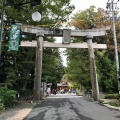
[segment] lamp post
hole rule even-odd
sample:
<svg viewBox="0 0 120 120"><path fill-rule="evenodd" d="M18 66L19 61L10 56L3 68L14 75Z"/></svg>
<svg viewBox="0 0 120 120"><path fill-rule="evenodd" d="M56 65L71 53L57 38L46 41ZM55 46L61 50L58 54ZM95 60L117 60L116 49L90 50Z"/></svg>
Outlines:
<svg viewBox="0 0 120 120"><path fill-rule="evenodd" d="M34 12L33 14L32 12L32 17L33 21L39 22L41 19L41 14L38 12Z"/></svg>
<svg viewBox="0 0 120 120"><path fill-rule="evenodd" d="M119 95L120 93L120 87L119 76L120 78L119 73L119 63L118 50L117 42L116 33L116 27L115 23L116 15L115 10L117 7L117 3L120 1L118 0L117 1L117 2L114 2L114 0L111 0L111 3L110 0L108 0L106 8L109 10L106 12L110 12L111 13L112 11L112 15L113 29L113 33L114 41L115 51L116 63L117 77L118 85Z"/></svg>

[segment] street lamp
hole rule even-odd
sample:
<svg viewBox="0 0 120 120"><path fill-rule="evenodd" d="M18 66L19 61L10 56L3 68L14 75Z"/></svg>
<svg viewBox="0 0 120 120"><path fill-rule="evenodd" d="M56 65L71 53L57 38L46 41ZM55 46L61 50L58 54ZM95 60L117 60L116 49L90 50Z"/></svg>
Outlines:
<svg viewBox="0 0 120 120"><path fill-rule="evenodd" d="M37 22L39 22L41 19L41 14L39 12L36 12L32 13L32 19Z"/></svg>
<svg viewBox="0 0 120 120"><path fill-rule="evenodd" d="M106 8L109 10L106 12L110 12L111 13L112 12L113 28L113 32L114 40L115 52L116 62L117 76L118 85L119 95L120 93L120 87L119 76L120 78L119 73L119 64L118 51L117 41L116 34L116 28L115 24L116 14L115 10L117 7L117 3L120 1L118 0L117 1L117 2L114 2L114 0L111 0L111 3L110 0L108 0Z"/></svg>

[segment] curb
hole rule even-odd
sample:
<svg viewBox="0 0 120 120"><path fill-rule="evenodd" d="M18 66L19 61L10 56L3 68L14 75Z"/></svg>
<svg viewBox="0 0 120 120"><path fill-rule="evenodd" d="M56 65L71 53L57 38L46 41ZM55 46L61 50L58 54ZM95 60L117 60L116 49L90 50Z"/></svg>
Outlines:
<svg viewBox="0 0 120 120"><path fill-rule="evenodd" d="M105 103L105 104L98 102L99 104L104 106L108 108L120 111L120 107L115 107Z"/></svg>
<svg viewBox="0 0 120 120"><path fill-rule="evenodd" d="M115 110L119 110L120 112L120 107L115 107L108 104L102 104L107 107Z"/></svg>

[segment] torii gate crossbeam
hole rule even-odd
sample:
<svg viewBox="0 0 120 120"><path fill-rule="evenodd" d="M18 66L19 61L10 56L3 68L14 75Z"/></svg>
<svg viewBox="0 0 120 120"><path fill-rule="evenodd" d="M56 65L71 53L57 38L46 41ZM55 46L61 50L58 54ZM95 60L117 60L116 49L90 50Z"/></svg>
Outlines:
<svg viewBox="0 0 120 120"><path fill-rule="evenodd" d="M51 48L88 48L88 44L86 42L80 43L72 43L68 44L56 43L52 43L47 41L43 41L43 47L48 48L46 47ZM20 46L25 47L37 47L37 41L31 41L33 42L25 41L21 41L21 42ZM92 46L93 48L100 49L106 49L107 47L107 45L105 44L101 44L93 43Z"/></svg>
<svg viewBox="0 0 120 120"><path fill-rule="evenodd" d="M65 30L69 30L71 29L62 29L48 28L36 27L32 27L22 26L21 29L23 32L31 33L36 34L36 36L42 35L43 34L45 36L51 36L58 37L62 37ZM71 30L71 31L70 36L73 37L78 37L91 35L94 36L104 36L106 32L106 30L109 30L110 28L108 25L107 27L101 28L90 29L80 30Z"/></svg>

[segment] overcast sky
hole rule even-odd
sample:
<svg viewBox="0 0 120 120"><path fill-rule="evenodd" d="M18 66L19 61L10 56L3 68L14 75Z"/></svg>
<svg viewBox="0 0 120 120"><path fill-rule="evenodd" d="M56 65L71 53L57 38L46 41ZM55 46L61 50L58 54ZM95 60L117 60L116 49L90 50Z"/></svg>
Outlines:
<svg viewBox="0 0 120 120"><path fill-rule="evenodd" d="M89 8L89 6L93 5L97 7L97 8L101 7L99 8L104 8L105 9L106 8L106 4L108 0L71 0L71 4L74 4L75 6L75 10L72 12L75 12L79 10L86 10L84 9Z"/></svg>

